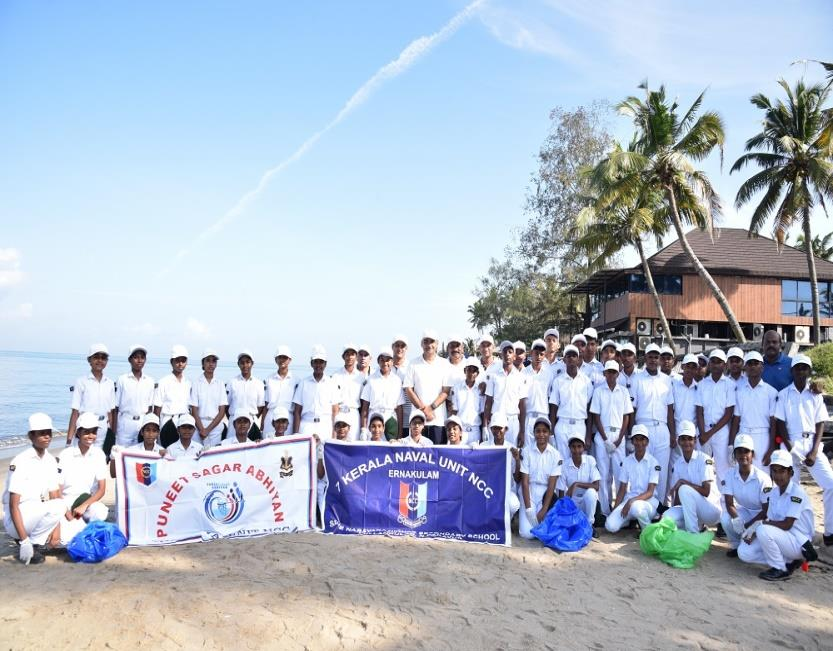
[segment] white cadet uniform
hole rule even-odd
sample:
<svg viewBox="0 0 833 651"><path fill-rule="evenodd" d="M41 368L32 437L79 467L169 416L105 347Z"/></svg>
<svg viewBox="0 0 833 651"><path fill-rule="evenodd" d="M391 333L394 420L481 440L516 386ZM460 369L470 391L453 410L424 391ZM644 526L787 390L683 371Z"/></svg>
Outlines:
<svg viewBox="0 0 833 651"><path fill-rule="evenodd" d="M659 502L656 496L656 487L653 495L647 500L635 500L631 505L627 517L623 517L622 512L624 506L629 500L646 492L650 484L658 485L661 473L661 465L647 450L642 459L637 461L635 454L626 457L619 470L619 481L627 486L623 501L607 517L605 526L608 532L614 533L620 530L624 524L636 518L642 528L648 526L656 513Z"/></svg>
<svg viewBox="0 0 833 651"><path fill-rule="evenodd" d="M44 451L43 456L38 456L35 448L31 447L15 456L11 462L6 479L3 497L5 531L14 539L20 538L11 517L10 502L10 494L15 493L20 496L19 509L25 531L32 544L44 545L50 534L60 522L67 510L62 499L49 499L49 492L60 490L59 481L58 465L55 459L48 451Z"/></svg>
<svg viewBox="0 0 833 651"><path fill-rule="evenodd" d="M226 447L236 445L240 445L254 442L247 438L243 441L238 441L235 433L230 432L225 439L221 440L220 447Z"/></svg>
<svg viewBox="0 0 833 651"><path fill-rule="evenodd" d="M250 415L251 422L260 429L260 419L258 415L259 410L265 406L265 394L264 383L258 378L251 376L247 379L239 374L227 383L226 387L228 395L229 413L233 414L239 411L244 411Z"/></svg>
<svg viewBox="0 0 833 651"><path fill-rule="evenodd" d="M348 440L352 441L359 439L359 418L360 398L363 387L367 377L364 373L355 369L352 373L348 373L344 367L337 369L332 375L332 379L338 384L340 391L340 402L339 411L342 417L346 419L350 426Z"/></svg>
<svg viewBox="0 0 833 651"><path fill-rule="evenodd" d="M627 389L633 402L634 396L634 385L636 380L641 372L635 365L634 370L629 377L622 368L617 378L617 383Z"/></svg>
<svg viewBox="0 0 833 651"><path fill-rule="evenodd" d="M622 434L622 428L625 415L634 413L630 396L626 388L617 383L614 389L610 390L606 381L594 389L590 407L591 414L598 414L609 440L615 444ZM596 460L600 477L599 499L602 512L605 516L610 513L613 497L618 491L618 479L614 470L620 467L626 456L626 443L623 439L612 454L608 453L601 435L594 427L593 454ZM611 484L615 492L611 494Z"/></svg>
<svg viewBox="0 0 833 651"><path fill-rule="evenodd" d="M502 365L498 370L490 370L487 374L485 396L493 398L491 414L501 413L506 416L508 426L505 435L505 439L516 447L520 431L520 423L519 418L521 401L525 401L527 389L525 376L513 365L507 374Z"/></svg>
<svg viewBox="0 0 833 651"><path fill-rule="evenodd" d="M557 483L557 489L566 493L570 486L576 482L591 483L602 480L595 459L587 454L582 454L581 462L579 468L575 465L571 456L564 460L562 467L562 472ZM593 488L575 488L571 498L585 515L592 526L595 519L596 506L599 501L599 492Z"/></svg>
<svg viewBox="0 0 833 651"><path fill-rule="evenodd" d="M156 441L153 446L153 450L146 450L143 442L138 443L125 449L135 452L156 453L160 453L165 449Z"/></svg>
<svg viewBox="0 0 833 651"><path fill-rule="evenodd" d="M779 393L774 418L785 422L787 434L794 449L805 456L812 450L817 424L826 421L827 414L822 395L814 393L807 387L800 393L793 382ZM824 535L833 535L833 470L829 461L820 447L813 466L805 466L823 492L824 518ZM801 464L794 458L794 482L799 483Z"/></svg>
<svg viewBox="0 0 833 651"><path fill-rule="evenodd" d="M72 393L71 408L77 410L79 414L89 412L96 414L98 421L98 432L94 445L102 448L109 424L108 416L116 406L115 383L104 374L99 382L90 371L86 376L79 377L75 382ZM77 437L72 442L72 446L77 446Z"/></svg>
<svg viewBox="0 0 833 651"><path fill-rule="evenodd" d="M697 383L694 379L690 385L686 385L681 376L672 380L672 388L674 403L674 417L677 430L679 430L680 424L684 419L696 424L696 413ZM671 452L670 463L671 467L681 455L680 446L675 446Z"/></svg>
<svg viewBox="0 0 833 651"><path fill-rule="evenodd" d="M535 420L540 417L549 418L549 394L554 375L552 371L553 366L542 363L540 371L535 371L532 365L525 367L522 372L526 382L526 421L525 430L527 437L532 437Z"/></svg>
<svg viewBox="0 0 833 651"><path fill-rule="evenodd" d="M403 428L407 429L408 424L409 422L412 405L409 398L403 391L403 397L404 401L403 406ZM392 372L404 383L409 363L407 359L404 359L401 366L392 366Z"/></svg>
<svg viewBox="0 0 833 651"><path fill-rule="evenodd" d="M465 381L465 364L466 360L462 359L457 365L453 364L449 361L447 376L447 382L446 386L452 386L459 381Z"/></svg>
<svg viewBox="0 0 833 651"><path fill-rule="evenodd" d="M432 447L434 444L432 440L425 436L421 436L417 441L410 435L394 441L394 443L408 447Z"/></svg>
<svg viewBox="0 0 833 651"><path fill-rule="evenodd" d="M64 449L59 455L58 462L59 481L61 485L62 496L66 510L70 510L76 499L84 493L94 494L99 486L99 482L106 482L109 472L107 461L103 452L100 448L92 447L83 455L78 447ZM99 500L90 505L83 515L83 521L88 522L99 520L105 522L109 513L108 507Z"/></svg>
<svg viewBox="0 0 833 651"><path fill-rule="evenodd" d="M203 446L192 439L192 440L187 449L182 444L179 439L168 447L166 457L172 459L177 459L181 458L190 459L197 459L203 450Z"/></svg>
<svg viewBox="0 0 833 651"><path fill-rule="evenodd" d="M710 526L716 525L721 518L720 493L715 484L714 460L701 451L693 450L690 459L687 463L682 453L672 466L670 482L672 486L682 479L700 487L705 482L709 482L709 493L706 498L689 485L681 485L676 494L681 505L671 507L663 516L673 518L678 527L692 533L699 533L703 525Z"/></svg>
<svg viewBox="0 0 833 651"><path fill-rule="evenodd" d="M154 406L160 408L160 428L175 416L190 413L189 406L191 396L192 382L183 375L179 380L172 373L165 376L159 381L154 398Z"/></svg>
<svg viewBox="0 0 833 651"><path fill-rule="evenodd" d="M275 429L272 423L274 411L277 407L283 407L287 409L289 416L288 433L293 432L293 412L292 403L294 394L298 381L290 370L283 379L277 372L268 377L265 382L265 401L268 408L264 422L263 433L265 437L273 437Z"/></svg>
<svg viewBox="0 0 833 651"><path fill-rule="evenodd" d="M219 413L221 407L228 407L228 400L224 382L214 376L210 383L202 372L192 386L190 396L190 405L197 408L202 426L207 427ZM201 439L198 430L194 436L194 442L199 443L206 449L219 445L227 418L222 418L212 430L208 431L205 439Z"/></svg>
<svg viewBox="0 0 833 651"><path fill-rule="evenodd" d="M314 376L310 375L299 382L296 388L293 398L293 404L301 405L301 422L299 428L299 434L317 434L321 440L333 438L333 424L332 407L340 403L341 396L338 384L325 374L320 381L315 380Z"/></svg>
<svg viewBox="0 0 833 651"><path fill-rule="evenodd" d="M115 406L117 410L117 421L116 444L122 447L126 447L137 442L142 417L152 409L155 387L155 382L153 378L143 373L139 379L131 372L119 376L115 386Z"/></svg>
<svg viewBox="0 0 833 651"><path fill-rule="evenodd" d="M386 376L377 370L366 381L361 390L361 400L367 401L369 406L368 414L379 413L386 423L391 417L396 420L396 408L405 403L401 380L395 373L391 372Z"/></svg>
<svg viewBox="0 0 833 651"><path fill-rule="evenodd" d="M751 467L749 475L745 480L741 477L738 466L735 465L720 484L721 493L725 496L731 496L739 517L746 526L753 518L759 514L762 508L761 496L764 488L772 486L772 482L769 474L755 465ZM726 509L721 516L721 522L731 548L737 549L741 540L741 535L734 530L729 513Z"/></svg>
<svg viewBox="0 0 833 651"><path fill-rule="evenodd" d="M591 381L594 387L604 381L604 365L598 360L594 358L591 362L587 362L581 359L581 364L578 368L578 370L586 375Z"/></svg>
<svg viewBox="0 0 833 651"><path fill-rule="evenodd" d="M802 547L807 540L812 540L814 532L814 516L811 501L799 484L792 479L783 494L777 486L762 488L761 501L768 504L767 520L781 521L789 517L795 519L793 525L788 531L769 525L763 524L758 527L751 543L742 542L738 548L738 557L747 563L765 564L785 572L787 562L803 558Z"/></svg>
<svg viewBox="0 0 833 651"><path fill-rule="evenodd" d="M523 449L521 463L521 473L527 475L529 479L529 486L530 506L537 512L541 510L549 481L551 477L557 478L562 474L563 460L558 451L552 446L548 444L543 452L539 450L536 443L532 443ZM526 515L522 492L520 493L521 505L524 511L519 518L519 533L523 538L530 539L534 537L530 530L536 525L530 522ZM553 504L556 498L557 480L553 495Z"/></svg>
<svg viewBox="0 0 833 651"><path fill-rule="evenodd" d="M650 433L648 451L660 465L659 480L655 494L660 504L665 502L668 490L668 479L670 472L670 460L671 448L670 433L667 423L669 405L673 405L674 398L671 378L660 371L653 375L643 369L635 379L633 387L634 392L635 424L644 424Z"/></svg>
<svg viewBox="0 0 833 651"><path fill-rule="evenodd" d="M703 408L704 421L706 429L711 429L723 416L727 408L735 408L735 383L722 375L716 383L709 374L698 383L697 400L696 405ZM714 459L717 478L721 481L730 468L732 451L729 446L729 423L714 433L707 443L700 448Z"/></svg>
<svg viewBox="0 0 833 651"><path fill-rule="evenodd" d="M514 458L511 459L512 467L509 496L510 517L519 511L522 497L520 485L514 480L514 471L517 463ZM473 444L471 448L488 448L501 447L507 449L514 447L504 440L503 444L499 446L492 440L482 442L478 444Z"/></svg>
<svg viewBox="0 0 833 651"><path fill-rule="evenodd" d="M752 460L758 468L766 469L763 464L763 459L770 446L770 420L775 414L778 394L774 388L762 380L753 388L745 378L743 383L738 382L735 397L736 404L734 415L740 419L738 434L745 434L750 435L754 443L755 455Z"/></svg>
<svg viewBox="0 0 833 651"><path fill-rule="evenodd" d="M569 457L568 439L571 434L576 433L586 437L586 420L588 416L588 406L591 401L593 392L593 384L589 377L583 373L577 371L575 379L565 372L553 380L549 395L549 403L558 407L553 437L555 446L562 459Z"/></svg>
<svg viewBox="0 0 833 651"><path fill-rule="evenodd" d="M403 381L403 388L411 388L423 403L430 405L438 396L449 380L448 376L450 364L446 359L436 356L432 362L427 361L421 356L410 362ZM433 410L434 419L425 423L425 427L432 426L444 427L446 419L446 409L445 400Z"/></svg>
<svg viewBox="0 0 833 651"><path fill-rule="evenodd" d="M485 397L481 395L478 382L476 379L472 387L468 387L465 380L453 386L451 396L453 410L460 419L462 423L464 442L468 444L479 444L481 440L481 416L484 406Z"/></svg>

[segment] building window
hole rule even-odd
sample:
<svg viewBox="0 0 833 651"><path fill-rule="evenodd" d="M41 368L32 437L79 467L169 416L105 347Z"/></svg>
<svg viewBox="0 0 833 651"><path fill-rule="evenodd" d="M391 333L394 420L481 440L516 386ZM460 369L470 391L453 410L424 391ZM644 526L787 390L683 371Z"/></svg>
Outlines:
<svg viewBox="0 0 833 651"><path fill-rule="evenodd" d="M682 276L676 275L657 274L652 277L658 294L682 295ZM635 293L648 293L649 291L647 282L643 274L637 273L632 273L628 275L628 291Z"/></svg>
<svg viewBox="0 0 833 651"><path fill-rule="evenodd" d="M804 317L812 317L812 301L811 286L809 281L788 280L782 280L782 293L781 310L783 316ZM818 285L820 306L820 316L828 319L833 312L833 301L831 295L832 283L820 281Z"/></svg>

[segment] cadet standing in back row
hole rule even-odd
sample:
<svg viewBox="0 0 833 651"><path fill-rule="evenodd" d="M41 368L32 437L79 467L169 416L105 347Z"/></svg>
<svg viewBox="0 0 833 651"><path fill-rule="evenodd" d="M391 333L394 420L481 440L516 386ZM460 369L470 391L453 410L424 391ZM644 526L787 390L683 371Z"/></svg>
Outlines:
<svg viewBox="0 0 833 651"><path fill-rule="evenodd" d="M71 412L67 433L67 445L72 445L74 441L77 417L82 413L90 412L95 414L99 422L99 432L95 444L98 448L103 446L108 430L113 431L113 411L115 407L115 383L104 374L109 358L109 353L105 345L98 343L90 346L87 359L90 366L90 371L87 375L79 377L74 384L73 389Z"/></svg>
<svg viewBox="0 0 833 651"><path fill-rule="evenodd" d="M155 387L154 379L142 372L146 361L147 350L143 346L135 345L129 348L128 361L132 369L118 378L115 389L116 396L115 429L116 434L115 443L121 447L133 446L138 440L138 434L143 416L152 410ZM110 448L105 446L104 452L109 456Z"/></svg>

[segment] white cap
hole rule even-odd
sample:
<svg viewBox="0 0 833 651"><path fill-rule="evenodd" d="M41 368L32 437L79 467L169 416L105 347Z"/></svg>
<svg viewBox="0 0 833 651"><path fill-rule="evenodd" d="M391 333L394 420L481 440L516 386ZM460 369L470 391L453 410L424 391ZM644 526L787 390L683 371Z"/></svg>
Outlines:
<svg viewBox="0 0 833 651"><path fill-rule="evenodd" d="M526 351L526 344L522 341L519 340L514 342L513 346L515 350L521 350Z"/></svg>
<svg viewBox="0 0 833 651"><path fill-rule="evenodd" d="M614 360L607 360L604 365L604 372L610 371L614 371L619 372L620 370L619 363Z"/></svg>
<svg viewBox="0 0 833 651"><path fill-rule="evenodd" d="M549 429L552 429L550 419L544 416L540 416L535 419L535 420L533 424L533 430L538 423L542 423L546 424Z"/></svg>
<svg viewBox="0 0 833 651"><path fill-rule="evenodd" d="M105 344L101 343L95 343L89 346L88 353L87 357L90 357L97 353L101 353L105 354L109 356L109 352Z"/></svg>
<svg viewBox="0 0 833 651"><path fill-rule="evenodd" d="M575 345L571 344L570 344L564 347L563 354L565 356L569 353L575 353L576 355L580 354L578 349Z"/></svg>
<svg viewBox="0 0 833 651"><path fill-rule="evenodd" d="M421 340L429 339L435 341L439 341L439 336L436 330L431 328L426 328L422 333Z"/></svg>
<svg viewBox="0 0 833 651"><path fill-rule="evenodd" d="M732 347L726 352L727 359L732 357L736 357L744 361L744 354L742 350L738 347Z"/></svg>
<svg viewBox="0 0 833 651"><path fill-rule="evenodd" d="M292 353L290 347L283 345L279 345L273 357L276 358L281 356L285 356L292 359Z"/></svg>
<svg viewBox="0 0 833 651"><path fill-rule="evenodd" d="M248 357L254 361L253 355L251 351L248 349L244 349L238 353L237 358L238 361L243 357L247 356Z"/></svg>
<svg viewBox="0 0 833 651"><path fill-rule="evenodd" d="M201 357L201 361L204 360L209 357L214 357L218 359L219 361L219 356L215 349L210 348L206 348L203 352Z"/></svg>
<svg viewBox="0 0 833 651"><path fill-rule="evenodd" d="M577 334L573 336L571 340L571 344L574 344L578 342L587 343L586 337L582 334Z"/></svg>
<svg viewBox="0 0 833 651"><path fill-rule="evenodd" d="M142 417L140 429L144 427L145 425L150 424L154 424L158 427L160 423L159 417L154 413L147 413Z"/></svg>
<svg viewBox="0 0 833 651"><path fill-rule="evenodd" d="M618 349L616 342L610 339L605 339L601 346L601 350L609 346L615 348L613 349Z"/></svg>
<svg viewBox="0 0 833 651"><path fill-rule="evenodd" d="M233 412L231 420L232 424L242 417L252 422L251 414L245 409L238 408Z"/></svg>
<svg viewBox="0 0 833 651"><path fill-rule="evenodd" d="M384 425L385 419L384 415L378 412L371 412L368 417L368 426L373 420L377 419L381 419Z"/></svg>
<svg viewBox="0 0 833 651"><path fill-rule="evenodd" d="M632 428L630 434L630 438L640 435L650 440L650 436L649 431L644 424L635 424Z"/></svg>
<svg viewBox="0 0 833 651"><path fill-rule="evenodd" d="M553 336L557 338L560 338L560 334L558 329L557 327L553 327L546 330L543 336L544 340L548 336Z"/></svg>
<svg viewBox="0 0 833 651"><path fill-rule="evenodd" d="M579 434L575 432L574 432L568 436L568 446L571 441L576 440L580 441L584 444L586 443L584 435Z"/></svg>
<svg viewBox="0 0 833 651"><path fill-rule="evenodd" d="M515 347L513 342L506 340L504 340L500 343L499 350L502 353L505 349L509 348L513 350L514 352L514 347Z"/></svg>
<svg viewBox="0 0 833 651"><path fill-rule="evenodd" d="M144 352L147 356L147 348L144 346L136 344L129 346L129 349L128 358L132 356L135 352L140 351Z"/></svg>
<svg viewBox="0 0 833 651"><path fill-rule="evenodd" d="M447 345L451 343L456 343L463 344L464 342L462 337L458 334L454 334L448 338L446 344Z"/></svg>
<svg viewBox="0 0 833 651"><path fill-rule="evenodd" d="M401 334L396 334L392 342L392 344L399 342L403 342L407 347L409 344L408 339L405 335Z"/></svg>
<svg viewBox="0 0 833 651"><path fill-rule="evenodd" d="M662 345L660 349L660 355L662 355L666 354L674 356L675 354L673 350L670 346L666 345Z"/></svg>
<svg viewBox="0 0 833 651"><path fill-rule="evenodd" d="M272 422L283 419L289 421L289 413L287 407L279 406L274 409L271 419Z"/></svg>
<svg viewBox="0 0 833 651"><path fill-rule="evenodd" d="M455 415L451 415L453 416L449 416L446 420L446 426L447 426L451 423L456 423L461 429L462 427L462 423L461 419L457 416Z"/></svg>
<svg viewBox="0 0 833 651"><path fill-rule="evenodd" d="M40 412L36 412L29 416L28 423L28 431L53 430L53 424L51 419L47 414Z"/></svg>
<svg viewBox="0 0 833 651"><path fill-rule="evenodd" d="M727 359L725 352L720 349L713 349L709 354L709 360L717 358L726 363Z"/></svg>
<svg viewBox="0 0 833 651"><path fill-rule="evenodd" d="M345 344L342 349L342 357L347 351L352 350L357 353L358 351L358 347L355 343L350 342L346 344Z"/></svg>
<svg viewBox="0 0 833 651"><path fill-rule="evenodd" d="M313 345L310 356L311 360L320 360L327 361L327 354L325 348L321 345Z"/></svg>
<svg viewBox="0 0 833 651"><path fill-rule="evenodd" d="M787 468L793 467L793 462L792 455L784 449L777 449L770 455L770 466L776 465Z"/></svg>
<svg viewBox="0 0 833 651"><path fill-rule="evenodd" d="M757 361L763 363L763 358L760 352L752 350L746 353L744 357L744 363L751 361Z"/></svg>
<svg viewBox="0 0 833 651"><path fill-rule="evenodd" d="M341 423L346 424L349 426L351 425L350 421L347 416L346 414L340 413L339 413L334 420L334 425L337 424Z"/></svg>
<svg viewBox="0 0 833 651"><path fill-rule="evenodd" d="M682 363L683 366L690 363L698 364L698 360L697 356L691 353L687 353L683 358Z"/></svg>
<svg viewBox="0 0 833 651"><path fill-rule="evenodd" d="M188 425L195 427L196 425L195 420L193 416L189 414L183 414L179 416L177 423L177 427L180 427Z"/></svg>
<svg viewBox="0 0 833 651"><path fill-rule="evenodd" d="M463 363L463 370L470 367L475 367L478 371L478 373L482 372L482 367L479 361L476 357L472 356L465 359Z"/></svg>
<svg viewBox="0 0 833 651"><path fill-rule="evenodd" d="M508 422L505 414L501 412L496 413L492 414L489 426L490 429L494 427L499 427L504 429L508 427Z"/></svg>
<svg viewBox="0 0 833 651"><path fill-rule="evenodd" d="M807 364L812 370L812 360L806 355L802 354L798 354L792 359L791 368L799 364Z"/></svg>
<svg viewBox="0 0 833 651"><path fill-rule="evenodd" d="M696 431L695 426L693 422L689 420L682 420L679 424L676 431L676 436L678 439L682 436L688 436L694 438L696 437Z"/></svg>
<svg viewBox="0 0 833 651"><path fill-rule="evenodd" d="M650 343L646 348L645 350L645 354L654 353L660 354L661 353L661 349L658 345L654 343Z"/></svg>
<svg viewBox="0 0 833 651"><path fill-rule="evenodd" d="M537 347L542 348L546 348L546 342L542 339L539 338L534 340L531 345L531 349L535 349Z"/></svg>
<svg viewBox="0 0 833 651"><path fill-rule="evenodd" d="M485 342L494 345L494 340L492 336L488 334L484 334L480 339L478 343L478 345L479 345Z"/></svg>
<svg viewBox="0 0 833 651"><path fill-rule="evenodd" d="M384 356L392 358L393 356L393 352L391 347L389 346L382 346L380 349L378 355L377 353L377 358L380 357Z"/></svg>
<svg viewBox="0 0 833 651"><path fill-rule="evenodd" d="M188 352L184 345L175 345L172 346L169 359L175 359L181 357L188 358Z"/></svg>
<svg viewBox="0 0 833 651"><path fill-rule="evenodd" d="M358 352L362 352L363 351L367 353L369 355L371 355L372 351L369 345L367 344L360 344L358 348Z"/></svg>
<svg viewBox="0 0 833 651"><path fill-rule="evenodd" d="M416 418L422 418L423 422L426 422L427 420L424 413L420 410L416 409L412 409L409 419L409 424Z"/></svg>
<svg viewBox="0 0 833 651"><path fill-rule="evenodd" d="M76 427L86 429L99 429L99 423L98 416L92 412L83 412L78 418L76 422Z"/></svg>
<svg viewBox="0 0 833 651"><path fill-rule="evenodd" d="M587 337L595 339L598 339L598 333L596 329L592 327L589 327L584 329L582 334L587 338Z"/></svg>
<svg viewBox="0 0 833 651"><path fill-rule="evenodd" d="M750 435L746 434L738 434L735 439L733 449L736 450L740 448L746 449L754 452L754 443L753 439Z"/></svg>
<svg viewBox="0 0 833 651"><path fill-rule="evenodd" d="M627 342L620 346L620 352L623 352L628 351L634 354L635 356L636 352L636 349L633 343Z"/></svg>

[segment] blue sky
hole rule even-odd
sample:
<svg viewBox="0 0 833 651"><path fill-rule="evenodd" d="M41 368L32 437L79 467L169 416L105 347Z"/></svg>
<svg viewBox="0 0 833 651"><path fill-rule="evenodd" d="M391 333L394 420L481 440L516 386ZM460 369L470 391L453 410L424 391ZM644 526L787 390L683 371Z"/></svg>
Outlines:
<svg viewBox="0 0 833 651"><path fill-rule="evenodd" d="M348 341L367 342L375 349L399 331L416 340L425 326L449 334L473 335L466 316L477 279L525 221L524 196L552 107L621 100L646 78L689 103L707 86L706 107L720 111L727 125L726 164L722 172L716 157L704 165L727 204L726 226L746 226L748 214L736 215L730 206L742 177L727 172L761 118L747 100L755 91L777 94L776 78L822 78L816 65L789 65L797 59L832 59L829 31L833 18L830 2L689 3L559 2L540 0L435 1L431 2L246 2L38 3L9 1L0 4L0 197L0 348L83 353L90 341L104 340L117 355L135 341L146 343L154 356L165 357L172 343L216 347L226 357L247 346L266 364L278 342L290 344L300 361L316 341L334 349ZM626 140L630 128L626 119L611 115L611 129ZM822 215L816 218L817 231L833 230Z"/></svg>

